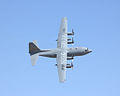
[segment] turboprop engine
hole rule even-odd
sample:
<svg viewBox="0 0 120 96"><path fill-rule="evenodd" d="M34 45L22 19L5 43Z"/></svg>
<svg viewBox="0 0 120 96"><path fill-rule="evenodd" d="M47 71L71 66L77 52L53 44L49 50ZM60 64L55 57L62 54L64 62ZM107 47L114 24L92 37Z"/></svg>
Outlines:
<svg viewBox="0 0 120 96"><path fill-rule="evenodd" d="M67 60L73 60L75 58L71 57L67 57Z"/></svg>
<svg viewBox="0 0 120 96"><path fill-rule="evenodd" d="M72 64L68 64L67 63L66 68L73 68L73 64L71 63Z"/></svg>
<svg viewBox="0 0 120 96"><path fill-rule="evenodd" d="M73 36L72 39L69 38L67 44L73 44L74 43ZM72 40L70 41L70 40Z"/></svg>
<svg viewBox="0 0 120 96"><path fill-rule="evenodd" d="M67 33L67 35L74 35L74 32L72 28L72 33Z"/></svg>

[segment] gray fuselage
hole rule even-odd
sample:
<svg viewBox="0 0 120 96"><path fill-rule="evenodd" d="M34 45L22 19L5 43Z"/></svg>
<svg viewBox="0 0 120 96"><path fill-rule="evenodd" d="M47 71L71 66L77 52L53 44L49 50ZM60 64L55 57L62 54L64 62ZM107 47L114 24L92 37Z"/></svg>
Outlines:
<svg viewBox="0 0 120 96"><path fill-rule="evenodd" d="M80 56L85 55L93 51L85 47L76 47L74 48L69 48L65 49L67 50L67 57L69 57ZM63 49L57 48L55 49L48 50L50 49L46 50L41 50L41 52L39 52L39 56L49 57L52 58L56 58L57 54L57 52L61 51Z"/></svg>

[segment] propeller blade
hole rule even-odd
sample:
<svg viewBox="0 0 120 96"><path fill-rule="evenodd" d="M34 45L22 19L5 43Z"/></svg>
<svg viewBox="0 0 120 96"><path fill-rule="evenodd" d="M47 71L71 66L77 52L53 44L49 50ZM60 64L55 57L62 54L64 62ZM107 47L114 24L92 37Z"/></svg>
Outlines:
<svg viewBox="0 0 120 96"><path fill-rule="evenodd" d="M74 36L74 30L72 28L72 32Z"/></svg>
<svg viewBox="0 0 120 96"><path fill-rule="evenodd" d="M72 60L72 64L74 60L74 57L72 57L73 59Z"/></svg>
<svg viewBox="0 0 120 96"><path fill-rule="evenodd" d="M73 58L71 63L72 69L73 70L74 65L73 64L74 58Z"/></svg>
<svg viewBox="0 0 120 96"><path fill-rule="evenodd" d="M74 40L72 36L72 41L74 44Z"/></svg>
<svg viewBox="0 0 120 96"><path fill-rule="evenodd" d="M73 64L74 63L71 63L71 67L73 71L73 66L74 68Z"/></svg>

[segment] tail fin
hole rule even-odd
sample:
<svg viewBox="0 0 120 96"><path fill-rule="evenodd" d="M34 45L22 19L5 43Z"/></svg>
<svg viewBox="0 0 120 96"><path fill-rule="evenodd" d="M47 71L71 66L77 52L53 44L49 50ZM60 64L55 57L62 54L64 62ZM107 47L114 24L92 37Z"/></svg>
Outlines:
<svg viewBox="0 0 120 96"><path fill-rule="evenodd" d="M35 41L31 42L29 44L29 51L30 55L33 55L40 52L40 50L37 45L37 42Z"/></svg>
<svg viewBox="0 0 120 96"><path fill-rule="evenodd" d="M36 64L39 54L37 54L41 51L40 50L37 45L37 43L34 39L34 41L29 43L29 51L31 58L31 62L33 66Z"/></svg>

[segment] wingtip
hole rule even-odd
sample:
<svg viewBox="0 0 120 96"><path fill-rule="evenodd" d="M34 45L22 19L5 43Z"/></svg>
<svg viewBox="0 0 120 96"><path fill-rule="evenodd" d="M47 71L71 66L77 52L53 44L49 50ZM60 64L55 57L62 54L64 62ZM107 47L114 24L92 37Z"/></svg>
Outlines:
<svg viewBox="0 0 120 96"><path fill-rule="evenodd" d="M65 79L63 80L59 80L60 83L63 83L67 80Z"/></svg>
<svg viewBox="0 0 120 96"><path fill-rule="evenodd" d="M60 83L64 83L64 81L59 81Z"/></svg>
<svg viewBox="0 0 120 96"><path fill-rule="evenodd" d="M65 17L63 17L64 20L68 20L67 19L66 15Z"/></svg>

